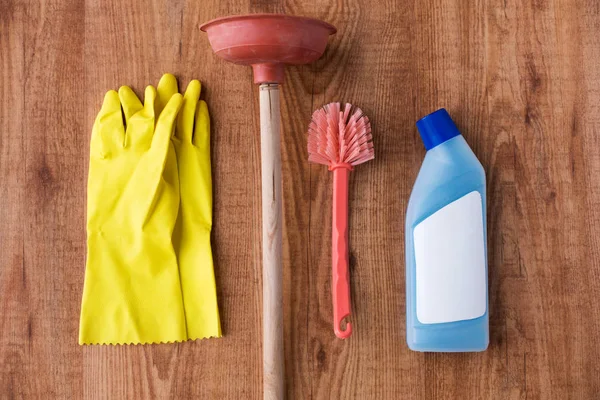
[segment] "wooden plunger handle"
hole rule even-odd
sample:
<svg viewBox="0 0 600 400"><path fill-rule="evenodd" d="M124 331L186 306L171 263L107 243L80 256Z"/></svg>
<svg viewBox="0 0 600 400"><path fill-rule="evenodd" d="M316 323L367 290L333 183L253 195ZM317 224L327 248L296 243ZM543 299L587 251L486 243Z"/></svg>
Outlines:
<svg viewBox="0 0 600 400"><path fill-rule="evenodd" d="M279 86L275 84L260 84L260 97L261 153L262 165L262 218L263 234L262 238L263 254L263 366L264 400L282 400L284 396L284 358L283 335L282 290L282 188L280 142L280 113Z"/></svg>

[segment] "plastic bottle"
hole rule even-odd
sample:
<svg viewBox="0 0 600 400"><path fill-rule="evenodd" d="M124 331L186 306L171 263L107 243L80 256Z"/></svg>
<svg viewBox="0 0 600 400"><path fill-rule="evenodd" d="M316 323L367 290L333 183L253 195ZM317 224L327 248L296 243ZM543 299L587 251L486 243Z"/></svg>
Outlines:
<svg viewBox="0 0 600 400"><path fill-rule="evenodd" d="M487 348L489 341L486 226L486 186L484 169L445 109L441 109L417 121L416 125L427 150L426 155L412 191L406 216L406 294L407 342L410 349L417 351L440 352L457 352L482 351Z"/></svg>

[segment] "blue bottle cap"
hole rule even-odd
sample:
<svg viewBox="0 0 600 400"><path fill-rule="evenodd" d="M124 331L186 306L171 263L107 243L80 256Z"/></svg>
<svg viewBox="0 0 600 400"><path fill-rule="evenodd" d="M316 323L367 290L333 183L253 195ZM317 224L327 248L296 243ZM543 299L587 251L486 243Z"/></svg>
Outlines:
<svg viewBox="0 0 600 400"><path fill-rule="evenodd" d="M422 118L416 122L416 125L426 149L429 150L450 139L459 135L460 133L447 111L443 108L442 108Z"/></svg>

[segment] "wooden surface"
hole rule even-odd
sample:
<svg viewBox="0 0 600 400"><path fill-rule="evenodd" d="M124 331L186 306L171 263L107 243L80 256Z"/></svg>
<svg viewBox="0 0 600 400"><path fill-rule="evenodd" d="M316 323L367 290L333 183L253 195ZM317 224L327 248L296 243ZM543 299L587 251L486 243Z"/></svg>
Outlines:
<svg viewBox="0 0 600 400"><path fill-rule="evenodd" d="M598 399L600 391L600 2L594 0L428 0L424 1L316 0L151 1L1 0L0 15L0 398L15 398L146 398L257 399L262 391L261 305L260 162L258 88L253 84L250 69L225 63L213 56L206 38L196 26L216 16L253 12L283 12L322 18L338 27L324 58L313 65L287 69L282 95L282 147L284 210L284 296L286 388L289 399ZM182 84L199 77L213 118L214 234L215 267L224 335L223 339L157 346L79 347L77 337L85 258L85 202L89 136L104 93L128 83L140 94L146 84L156 84L163 72L174 72ZM491 344L482 354L421 354L408 351L405 341L403 224L408 197L425 151L413 125L418 118L442 106L448 109L487 170ZM305 132L313 109L332 100L349 101L361 107L372 120L376 159L356 168L350 183L350 244L354 335L342 342L333 336L330 288L331 174L324 167L307 164Z"/></svg>

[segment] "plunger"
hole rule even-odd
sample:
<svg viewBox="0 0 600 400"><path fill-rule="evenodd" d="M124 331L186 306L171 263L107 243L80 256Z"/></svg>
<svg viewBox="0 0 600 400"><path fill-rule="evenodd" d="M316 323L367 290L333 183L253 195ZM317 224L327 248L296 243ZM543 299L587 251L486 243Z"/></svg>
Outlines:
<svg viewBox="0 0 600 400"><path fill-rule="evenodd" d="M286 64L304 64L312 62L321 57L327 45L328 36L336 32L336 27L316 19L277 14L254 14L219 18L203 24L200 29L207 33L213 51L219 56L233 63L253 66L254 83L259 84L260 104L262 186L263 306L263 382L265 399L284 399L284 361L282 295L282 195L280 141L280 101L279 86L284 80L284 68Z"/></svg>

